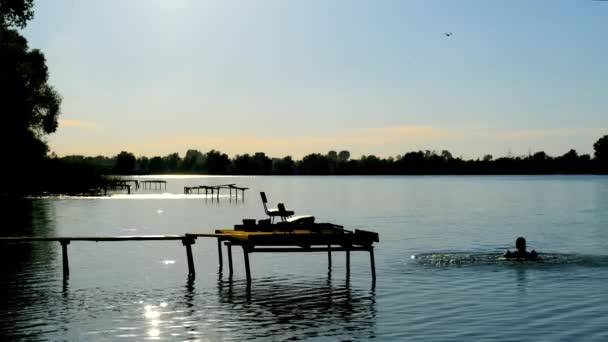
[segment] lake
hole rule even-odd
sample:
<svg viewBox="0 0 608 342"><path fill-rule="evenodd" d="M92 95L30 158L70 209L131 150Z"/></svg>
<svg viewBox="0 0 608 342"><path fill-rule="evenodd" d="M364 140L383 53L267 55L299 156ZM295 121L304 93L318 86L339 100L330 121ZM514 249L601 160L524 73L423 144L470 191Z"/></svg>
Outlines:
<svg viewBox="0 0 608 342"><path fill-rule="evenodd" d="M234 277L218 273L216 240L199 238L193 246L196 280L188 281L185 248L177 241L117 242L73 242L69 245L70 279L63 283L60 244L42 242L1 247L3 260L0 284L0 340L242 340L431 340L435 341L492 340L516 341L559 340L608 341L608 290L608 176L424 176L274 177L154 176L168 181L166 190L139 190L130 195L118 193L102 198L46 198L2 203L3 235L80 236L179 234L229 228L244 218L265 218L259 192L265 191L272 206L281 201L298 214L313 214L318 222L342 224L345 228L378 231L381 240L376 249L377 282L371 282L368 253L351 253L351 278L346 279L344 253L334 253L332 271L328 273L326 253L251 254L252 284L247 287L241 250L234 249ZM183 195L183 186L229 183L249 187L244 200L229 199L225 191L219 201L200 195ZM526 236L529 249L535 249L547 260L543 263L502 262L498 257L513 245L517 236Z"/></svg>

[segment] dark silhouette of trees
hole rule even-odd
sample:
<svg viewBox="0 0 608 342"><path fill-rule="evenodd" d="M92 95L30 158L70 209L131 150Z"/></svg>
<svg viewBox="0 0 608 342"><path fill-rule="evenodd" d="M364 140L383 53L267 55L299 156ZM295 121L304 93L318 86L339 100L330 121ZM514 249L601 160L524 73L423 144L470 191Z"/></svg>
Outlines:
<svg viewBox="0 0 608 342"><path fill-rule="evenodd" d="M181 169L181 158L180 158L178 153L172 153L164 157L164 161L165 171L177 171Z"/></svg>
<svg viewBox="0 0 608 342"><path fill-rule="evenodd" d="M215 150L210 150L212 151L207 152L206 157L205 168L208 174L228 174L228 167L230 166L231 162L228 156L225 154Z"/></svg>
<svg viewBox="0 0 608 342"><path fill-rule="evenodd" d="M264 153L236 155L232 160L225 154L216 150L211 150L205 154L193 149L187 151L185 156L182 160L176 152L163 157L156 156L148 160L146 157L135 158L131 153L123 152L114 158L71 156L61 158L67 161L97 165L99 170L120 174L137 173L141 174L192 173L251 175L489 175L512 174L590 174L602 172L598 158L593 159L587 154L579 155L573 148L559 157L551 157L542 150L525 156L508 156L495 159L488 154L479 159L466 160L455 156L448 150L436 151L412 151L396 157L381 158L374 155L365 155L357 159L351 159L349 151L329 151L326 155L315 153L304 156L301 160L295 161L289 156L282 158L270 158ZM596 154L602 156L605 141L605 136L595 144Z"/></svg>
<svg viewBox="0 0 608 342"><path fill-rule="evenodd" d="M3 160L4 167L0 168L0 176L13 180L1 190L4 194L15 195L41 191L42 184L36 182L34 175L48 165L47 160L48 147L44 139L45 135L55 132L57 128L57 120L60 110L61 97L47 82L49 77L44 55L38 50L29 48L26 40L15 28L24 28L26 24L33 16L32 0L2 0L0 4L0 80L2 87L0 91L0 110L3 122L3 132L0 136L0 145L4 147Z"/></svg>
<svg viewBox="0 0 608 342"><path fill-rule="evenodd" d="M165 165L163 160L164 159L159 156L155 156L149 160L148 167L148 172L153 174L157 174L164 173L165 171Z"/></svg>
<svg viewBox="0 0 608 342"><path fill-rule="evenodd" d="M287 156L281 159L276 158L272 160L272 173L278 175L294 175L296 171L296 166L295 162L291 156Z"/></svg>
<svg viewBox="0 0 608 342"><path fill-rule="evenodd" d="M313 153L306 156L299 162L297 164L297 170L298 174L309 175L325 175L329 174L330 168L329 164L330 160L325 156L317 153Z"/></svg>
<svg viewBox="0 0 608 342"><path fill-rule="evenodd" d="M29 20L33 19L33 0L2 0L0 3L0 26L5 27L13 27L24 28Z"/></svg>
<svg viewBox="0 0 608 342"><path fill-rule="evenodd" d="M600 161L604 162L608 161L608 135L606 135L596 141L593 146L595 151L595 158Z"/></svg>
<svg viewBox="0 0 608 342"><path fill-rule="evenodd" d="M186 153L182 162L182 171L189 173L202 172L203 170L205 159L204 155L200 151L192 149L188 149Z"/></svg>
<svg viewBox="0 0 608 342"><path fill-rule="evenodd" d="M608 135L605 135L596 141L593 146L595 151L594 155L602 171L603 172L608 173Z"/></svg>
<svg viewBox="0 0 608 342"><path fill-rule="evenodd" d="M348 161L350 157L350 152L346 150L345 150L338 152L338 161L342 163L344 163Z"/></svg>
<svg viewBox="0 0 608 342"><path fill-rule="evenodd" d="M116 159L115 164L113 169L113 173L119 175L126 175L133 174L135 169L136 161L135 156L131 153L123 151L117 155L115 159Z"/></svg>

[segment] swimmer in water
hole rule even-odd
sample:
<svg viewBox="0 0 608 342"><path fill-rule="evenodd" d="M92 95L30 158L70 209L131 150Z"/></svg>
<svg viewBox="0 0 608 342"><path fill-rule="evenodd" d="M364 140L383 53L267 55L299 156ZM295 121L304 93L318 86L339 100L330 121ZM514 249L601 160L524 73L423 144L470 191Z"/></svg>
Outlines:
<svg viewBox="0 0 608 342"><path fill-rule="evenodd" d="M530 260L539 260L538 253L534 250L527 252L526 249L526 240L522 237L518 237L516 240L516 248L518 249L512 252L509 250L505 253L504 257L507 258L521 259Z"/></svg>

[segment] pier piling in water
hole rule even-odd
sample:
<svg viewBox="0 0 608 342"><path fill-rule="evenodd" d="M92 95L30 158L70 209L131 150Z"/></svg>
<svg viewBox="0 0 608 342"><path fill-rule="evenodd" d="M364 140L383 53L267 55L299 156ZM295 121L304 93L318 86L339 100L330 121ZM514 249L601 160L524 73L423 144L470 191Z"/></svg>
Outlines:
<svg viewBox="0 0 608 342"><path fill-rule="evenodd" d="M69 278L69 263L68 256L67 245L70 244L70 240L60 240L60 242L62 249L62 257L63 275L65 279Z"/></svg>
<svg viewBox="0 0 608 342"><path fill-rule="evenodd" d="M191 247L191 245L195 243L195 239L191 237L187 237L182 240L182 244L186 247L187 254L188 270L188 274L189 278L195 278L195 270L192 252Z"/></svg>
<svg viewBox="0 0 608 342"><path fill-rule="evenodd" d="M251 281L250 263L249 260L249 250L248 246L244 245L242 246L243 250L245 266L246 276L247 283L250 283Z"/></svg>

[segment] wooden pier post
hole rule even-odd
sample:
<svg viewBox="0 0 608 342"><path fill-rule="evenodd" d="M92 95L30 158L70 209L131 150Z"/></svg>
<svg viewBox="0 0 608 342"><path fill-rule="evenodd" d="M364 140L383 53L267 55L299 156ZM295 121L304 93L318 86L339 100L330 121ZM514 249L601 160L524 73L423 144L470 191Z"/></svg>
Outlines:
<svg viewBox="0 0 608 342"><path fill-rule="evenodd" d="M218 248L218 253L219 267L219 271L222 272L223 266L223 257L222 252L221 239L218 238L217 240Z"/></svg>
<svg viewBox="0 0 608 342"><path fill-rule="evenodd" d="M187 254L188 270L188 277L192 278L193 280L195 277L195 269L194 265L192 252L191 245L194 244L194 239L190 238L185 238L182 240L182 244L186 247Z"/></svg>
<svg viewBox="0 0 608 342"><path fill-rule="evenodd" d="M250 265L249 260L249 254L248 247L244 245L243 246L243 250L245 266L247 283L249 284L251 281Z"/></svg>
<svg viewBox="0 0 608 342"><path fill-rule="evenodd" d="M327 245L328 251L328 270L331 270L332 268L332 260L331 245Z"/></svg>
<svg viewBox="0 0 608 342"><path fill-rule="evenodd" d="M70 240L60 240L60 242L62 249L63 273L64 279L65 279L69 278L69 262L68 258L67 245L70 244Z"/></svg>
<svg viewBox="0 0 608 342"><path fill-rule="evenodd" d="M350 251L348 248L346 251L346 277L349 278L350 276Z"/></svg>
<svg viewBox="0 0 608 342"><path fill-rule="evenodd" d="M229 268L229 275L231 275L233 274L233 270L232 253L232 245L233 244L229 243L227 245L228 256Z"/></svg>
<svg viewBox="0 0 608 342"><path fill-rule="evenodd" d="M369 250L370 256L370 262L372 277L372 278L375 283L376 278L375 263L374 253L374 249L371 245Z"/></svg>

